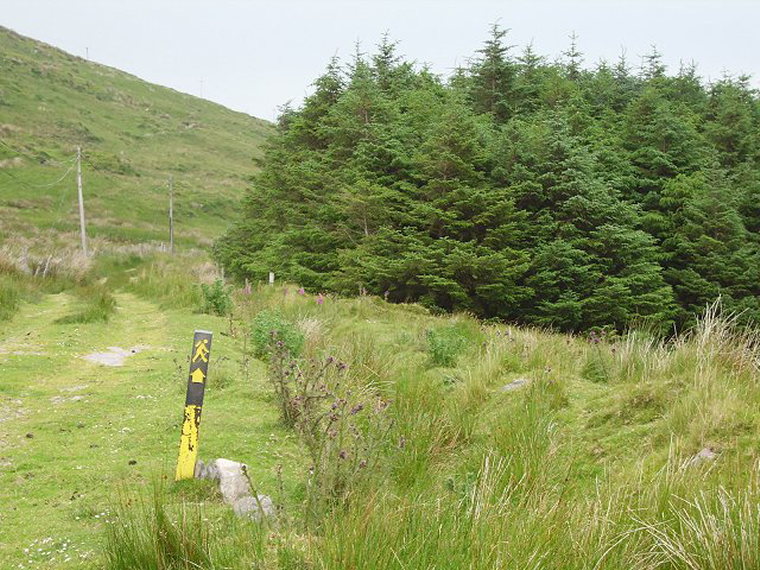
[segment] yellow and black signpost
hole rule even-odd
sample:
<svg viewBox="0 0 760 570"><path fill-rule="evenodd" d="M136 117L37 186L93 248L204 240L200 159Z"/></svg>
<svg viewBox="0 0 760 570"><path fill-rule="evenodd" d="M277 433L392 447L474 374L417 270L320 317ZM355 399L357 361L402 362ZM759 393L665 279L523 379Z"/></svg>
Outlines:
<svg viewBox="0 0 760 570"><path fill-rule="evenodd" d="M183 422L181 434L179 454L175 480L192 479L194 475L198 452L199 430L204 393L208 369L212 338L212 332L196 330L194 335Z"/></svg>

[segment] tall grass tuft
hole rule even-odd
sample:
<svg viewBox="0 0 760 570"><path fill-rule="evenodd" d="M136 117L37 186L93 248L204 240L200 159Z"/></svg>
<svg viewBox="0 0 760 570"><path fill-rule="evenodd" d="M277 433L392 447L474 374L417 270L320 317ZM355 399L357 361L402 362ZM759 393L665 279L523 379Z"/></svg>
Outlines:
<svg viewBox="0 0 760 570"><path fill-rule="evenodd" d="M20 304L23 297L23 289L19 280L10 275L6 275L0 274L0 321L8 320L14 315Z"/></svg>
<svg viewBox="0 0 760 570"><path fill-rule="evenodd" d="M434 366L451 367L455 365L460 356L473 341L477 342L480 338L477 330L469 330L473 327L465 319L457 323L432 328L427 331L426 335L430 360Z"/></svg>
<svg viewBox="0 0 760 570"><path fill-rule="evenodd" d="M116 301L110 290L103 285L99 284L77 287L74 291L77 298L77 302L73 312L56 320L57 324L82 324L102 322L108 322L115 311L117 306Z"/></svg>
<svg viewBox="0 0 760 570"><path fill-rule="evenodd" d="M256 523L237 520L231 513L216 514L212 505L184 504L170 505L165 489L159 485L155 485L151 499L134 498L123 494L120 501L113 507L114 519L107 524L105 536L104 555L109 570L222 570L258 567L266 556L266 538L264 528Z"/></svg>

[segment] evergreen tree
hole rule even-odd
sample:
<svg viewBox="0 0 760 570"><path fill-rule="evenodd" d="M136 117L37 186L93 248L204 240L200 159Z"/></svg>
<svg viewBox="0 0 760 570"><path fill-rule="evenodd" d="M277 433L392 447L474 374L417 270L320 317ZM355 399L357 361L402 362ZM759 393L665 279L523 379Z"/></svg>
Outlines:
<svg viewBox="0 0 760 570"><path fill-rule="evenodd" d="M475 111L481 113L490 113L497 122L505 122L511 115L515 99L514 86L516 71L516 65L509 56L509 52L514 46L505 44L505 38L510 30L501 28L498 24L493 24L490 31L490 37L478 52L480 56L470 69L471 79L470 93Z"/></svg>
<svg viewBox="0 0 760 570"><path fill-rule="evenodd" d="M575 81L579 80L581 76L581 66L583 62L583 54L579 51L577 43L578 37L574 31L570 37L571 43L568 49L562 54L565 58L564 65L568 79Z"/></svg>
<svg viewBox="0 0 760 570"><path fill-rule="evenodd" d="M757 245L751 242L740 216L732 204L734 200L725 180L720 172L698 173L682 175L667 183L662 202L670 212L668 237L663 241L663 250L667 257L665 276L674 289L681 310L679 318L681 324L689 323L704 307L718 296L722 296L725 308L729 310L747 310L745 317L757 319L760 315L757 296L760 292L760 256Z"/></svg>

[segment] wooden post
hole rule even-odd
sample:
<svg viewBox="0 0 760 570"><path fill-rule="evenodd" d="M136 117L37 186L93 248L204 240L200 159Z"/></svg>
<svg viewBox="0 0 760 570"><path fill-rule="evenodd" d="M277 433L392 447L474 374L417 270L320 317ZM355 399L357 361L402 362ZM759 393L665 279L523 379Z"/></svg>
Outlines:
<svg viewBox="0 0 760 570"><path fill-rule="evenodd" d="M169 232L170 244L169 249L172 256L174 252L174 243L173 220L173 176L170 176L169 181Z"/></svg>
<svg viewBox="0 0 760 570"><path fill-rule="evenodd" d="M206 380L212 340L212 332L196 330L194 334L183 422L181 433L179 455L176 471L175 480L190 479L194 478L198 452L200 421Z"/></svg>
<svg viewBox="0 0 760 570"><path fill-rule="evenodd" d="M269 272L269 285L274 285L275 280L275 276L274 272Z"/></svg>
<svg viewBox="0 0 760 570"><path fill-rule="evenodd" d="M88 254L85 224L85 217L83 199L82 181L81 162L81 147L77 146L77 176L78 198L80 225L80 231L81 245L84 255L87 256Z"/></svg>

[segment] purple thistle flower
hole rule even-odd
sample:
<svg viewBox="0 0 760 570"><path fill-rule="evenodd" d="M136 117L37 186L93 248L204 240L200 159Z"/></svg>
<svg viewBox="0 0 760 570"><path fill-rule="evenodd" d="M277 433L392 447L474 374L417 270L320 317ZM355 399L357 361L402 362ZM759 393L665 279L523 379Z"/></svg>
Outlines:
<svg viewBox="0 0 760 570"><path fill-rule="evenodd" d="M363 404L360 403L356 405L349 411L350 415L354 415L361 411L364 407Z"/></svg>
<svg viewBox="0 0 760 570"><path fill-rule="evenodd" d="M303 296L304 294L305 296L305 290L302 286L298 291L298 294Z"/></svg>
<svg viewBox="0 0 760 570"><path fill-rule="evenodd" d="M319 305L325 304L324 303L325 299L322 293L319 293L316 299L316 303Z"/></svg>

